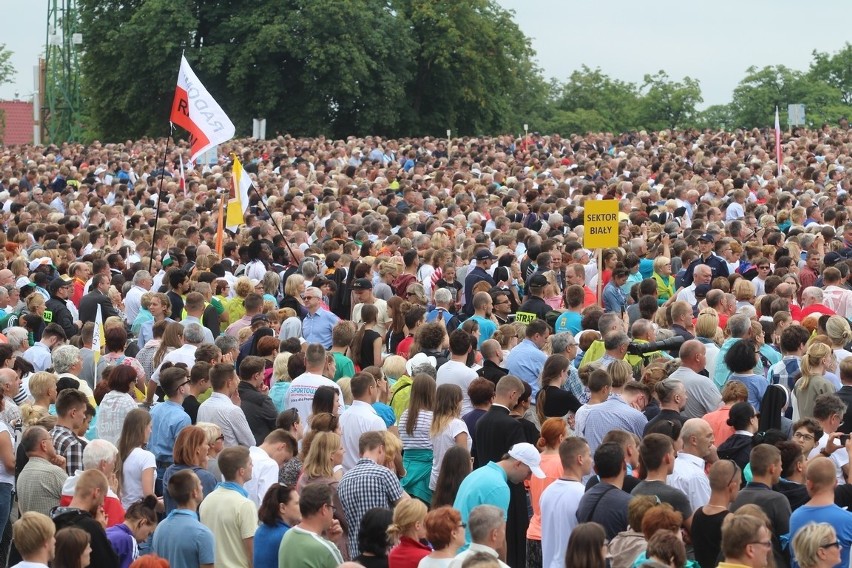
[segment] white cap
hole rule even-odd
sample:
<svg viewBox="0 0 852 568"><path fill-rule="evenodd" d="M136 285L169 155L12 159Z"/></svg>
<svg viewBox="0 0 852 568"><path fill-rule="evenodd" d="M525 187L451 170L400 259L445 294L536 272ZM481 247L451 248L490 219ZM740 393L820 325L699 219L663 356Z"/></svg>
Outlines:
<svg viewBox="0 0 852 568"><path fill-rule="evenodd" d="M433 356L427 356L424 352L419 352L409 359L406 364L406 370L410 378L414 373L413 369L423 363L428 363L433 367L437 368L437 359Z"/></svg>
<svg viewBox="0 0 852 568"><path fill-rule="evenodd" d="M532 444L526 443L518 443L511 448L508 453L510 457L519 461L530 468L534 476L540 479L544 479L546 475L540 467L541 461L541 456L538 450Z"/></svg>

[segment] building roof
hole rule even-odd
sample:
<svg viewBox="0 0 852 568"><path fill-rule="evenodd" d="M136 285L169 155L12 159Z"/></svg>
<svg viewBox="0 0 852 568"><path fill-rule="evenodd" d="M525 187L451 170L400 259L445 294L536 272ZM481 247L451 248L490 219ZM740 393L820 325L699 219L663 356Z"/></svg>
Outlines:
<svg viewBox="0 0 852 568"><path fill-rule="evenodd" d="M14 100L10 101L0 101L0 109L4 114L5 129L0 125L0 143L7 145L12 145L32 143L34 122L33 113L33 103L19 100Z"/></svg>

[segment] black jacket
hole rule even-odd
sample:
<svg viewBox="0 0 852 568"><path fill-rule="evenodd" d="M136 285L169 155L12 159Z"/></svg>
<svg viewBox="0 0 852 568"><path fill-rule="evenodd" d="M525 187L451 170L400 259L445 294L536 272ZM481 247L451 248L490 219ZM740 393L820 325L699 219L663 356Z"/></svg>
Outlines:
<svg viewBox="0 0 852 568"><path fill-rule="evenodd" d="M514 444L526 442L525 432L520 422L515 418L510 416L507 408L493 404L486 414L480 418L477 424L475 440L477 451L477 455L475 467L481 467L492 461L499 462Z"/></svg>
<svg viewBox="0 0 852 568"><path fill-rule="evenodd" d="M51 517L54 522L57 532L62 528L71 527L82 529L90 535L91 543L91 555L90 566L105 567L112 567L119 566L119 559L112 547L101 524L87 512L76 508L66 507L56 507L51 512Z"/></svg>
<svg viewBox="0 0 852 568"><path fill-rule="evenodd" d="M262 444L265 438L275 427L277 412L275 405L267 395L263 394L246 381L240 381L238 388L240 399L240 406L243 411L258 446Z"/></svg>
<svg viewBox="0 0 852 568"><path fill-rule="evenodd" d="M44 316L45 323L56 323L62 327L66 335L66 339L70 340L73 336L78 334L79 330L74 321L73 317L64 300L60 299L54 295L47 301Z"/></svg>
<svg viewBox="0 0 852 568"><path fill-rule="evenodd" d="M98 304L101 306L102 318L104 322L109 316L118 316L118 312L109 298L109 297L97 290L93 290L81 298L79 309L79 317L81 322L95 322Z"/></svg>
<svg viewBox="0 0 852 568"><path fill-rule="evenodd" d="M742 434L733 434L717 448L717 454L720 459L731 459L740 467L741 471L744 470L750 459L753 438Z"/></svg>
<svg viewBox="0 0 852 568"><path fill-rule="evenodd" d="M479 369L478 374L482 377L487 379L496 385L501 378L509 374L508 370L499 366L491 360L485 360L482 368Z"/></svg>

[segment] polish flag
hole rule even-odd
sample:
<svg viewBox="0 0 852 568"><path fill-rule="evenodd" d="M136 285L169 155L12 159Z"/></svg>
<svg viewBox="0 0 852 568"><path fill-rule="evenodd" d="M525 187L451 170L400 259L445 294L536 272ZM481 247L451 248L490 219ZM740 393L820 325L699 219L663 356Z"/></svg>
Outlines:
<svg viewBox="0 0 852 568"><path fill-rule="evenodd" d="M781 133L779 113L778 107L776 105L775 120L775 148L777 167L777 175L782 176L783 152L781 144Z"/></svg>
<svg viewBox="0 0 852 568"><path fill-rule="evenodd" d="M182 56L177 85L170 117L170 121L188 131L190 135L191 152L190 161L193 162L208 149L227 141L235 136L235 126L199 80L190 67L186 59Z"/></svg>

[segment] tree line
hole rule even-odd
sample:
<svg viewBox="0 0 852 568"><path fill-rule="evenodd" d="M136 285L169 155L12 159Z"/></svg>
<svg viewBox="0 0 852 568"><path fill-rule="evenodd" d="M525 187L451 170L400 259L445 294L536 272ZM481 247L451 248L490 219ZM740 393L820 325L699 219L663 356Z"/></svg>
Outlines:
<svg viewBox="0 0 852 568"><path fill-rule="evenodd" d="M814 52L811 68L801 72L782 66L750 68L733 93L731 103L697 110L703 101L699 81L688 76L676 81L663 71L646 75L641 84L621 81L584 65L564 81L544 79L530 42L514 22L512 13L491 0L185 0L79 0L78 5L86 40L82 60L82 84L88 137L112 140L165 135L180 57L183 52L207 88L229 115L242 136L251 132L251 118L267 118L267 134L340 137L373 134L397 137L429 135L477 135L519 131L526 122L532 130L565 134L605 131L618 132L641 129L766 127L774 124L774 107L778 104L785 122L787 103L804 103L809 123L834 122L852 109L852 45L832 54Z"/></svg>

